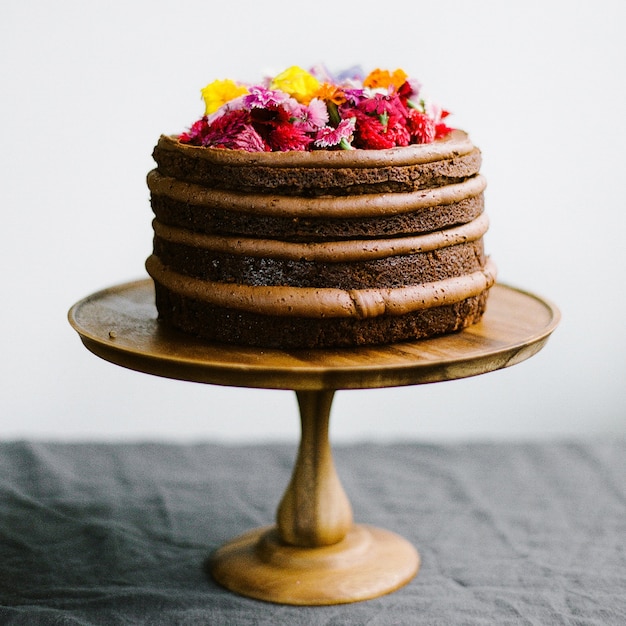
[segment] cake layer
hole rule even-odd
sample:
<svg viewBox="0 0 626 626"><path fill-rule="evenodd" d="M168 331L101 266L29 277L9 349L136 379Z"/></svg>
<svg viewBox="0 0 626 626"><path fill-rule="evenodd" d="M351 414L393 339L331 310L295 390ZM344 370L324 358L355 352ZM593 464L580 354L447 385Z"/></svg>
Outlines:
<svg viewBox="0 0 626 626"><path fill-rule="evenodd" d="M484 263L483 242L476 241L435 251L351 263L339 262L300 261L257 257L233 256L177 245L164 248L155 242L155 253L163 264L172 270L184 275L221 283L237 283L255 285L302 287L356 289L375 287L390 288L440 280L469 273L481 268Z"/></svg>
<svg viewBox="0 0 626 626"><path fill-rule="evenodd" d="M162 175L182 181L201 184L207 187L242 192L304 196L308 197L378 193L400 193L432 188L464 181L480 172L481 154L463 131L454 131L446 138L431 144L422 144L384 150L324 151L273 153L251 153L239 150L227 150L180 144L175 137L161 136L152 154Z"/></svg>
<svg viewBox="0 0 626 626"><path fill-rule="evenodd" d="M269 196L217 190L164 177L156 170L148 175L152 209L161 223L206 233L253 235L263 231L265 236L293 240L315 240L388 236L429 232L468 222L480 215L484 209L483 193L486 185L484 177L477 175L465 181L440 188L409 193L383 194L369 194L339 197L306 198L276 195Z"/></svg>
<svg viewBox="0 0 626 626"><path fill-rule="evenodd" d="M459 331L480 320L486 307L487 290L459 301L399 315L389 315L361 318L357 317L317 318L264 315L246 310L234 310L228 307L222 307L170 291L156 282L156 302L162 321L182 331L214 342L270 348L289 349L339 348L411 341Z"/></svg>
<svg viewBox="0 0 626 626"><path fill-rule="evenodd" d="M400 238L312 243L292 243L273 240L202 235L154 222L154 253L165 266L178 273L218 282L258 285L282 285L298 287L332 287L343 288L392 287L430 282L470 273L482 268L485 262L482 237L488 227L487 217L483 215L468 224L424 235Z"/></svg>
<svg viewBox="0 0 626 626"><path fill-rule="evenodd" d="M325 288L296 288L289 286L264 286L216 282L182 275L164 266L156 256L152 255L146 262L147 270L162 294L166 292L180 297L184 300L202 302L218 307L275 317L301 317L306 319L343 317L364 318L384 316L399 316L433 307L457 303L467 298L481 295L495 283L495 266L488 260L484 269L469 274L428 283L393 288L351 289Z"/></svg>
<svg viewBox="0 0 626 626"><path fill-rule="evenodd" d="M296 260L335 262L364 261L438 250L451 246L479 240L488 231L488 219L486 215L482 215L470 222L456 227L415 236L358 240L344 240L325 242L286 242L262 237L246 238L203 234L162 224L157 220L153 220L153 228L156 238L165 245L170 244L178 244L209 251L233 255Z"/></svg>

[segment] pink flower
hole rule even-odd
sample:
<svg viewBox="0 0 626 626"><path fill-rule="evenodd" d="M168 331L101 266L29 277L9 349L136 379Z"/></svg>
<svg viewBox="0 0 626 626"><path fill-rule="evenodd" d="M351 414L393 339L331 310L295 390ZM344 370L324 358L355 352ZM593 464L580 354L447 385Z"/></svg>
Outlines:
<svg viewBox="0 0 626 626"><path fill-rule="evenodd" d="M248 108L275 108L285 103L289 98L288 94L280 91L274 90L261 86L256 86L249 89L250 93L243 97L243 103Z"/></svg>
<svg viewBox="0 0 626 626"><path fill-rule="evenodd" d="M292 119L294 124L307 132L313 132L323 127L328 123L329 117L329 113L325 102L317 98L313 98L310 102L308 106L297 103L295 107L291 109Z"/></svg>
<svg viewBox="0 0 626 626"><path fill-rule="evenodd" d="M224 148L239 149L251 152L259 152L270 151L270 147L268 145L254 128L252 125L246 125L244 129L234 138L230 142L229 144L224 144Z"/></svg>
<svg viewBox="0 0 626 626"><path fill-rule="evenodd" d="M342 120L339 125L335 128L331 126L326 126L318 131L315 138L314 145L319 148L332 147L345 144L349 145L352 139L355 127L355 118L351 118Z"/></svg>
<svg viewBox="0 0 626 626"><path fill-rule="evenodd" d="M224 104L224 105L208 116L208 120L211 124L217 119L223 116L228 113L235 111L245 111L247 107L246 106L244 100L244 96L239 96Z"/></svg>
<svg viewBox="0 0 626 626"><path fill-rule="evenodd" d="M236 149L241 149L253 152L258 151L264 151L268 148L262 138L253 126L250 121L249 113L244 110L236 110L225 113L214 120L206 130L202 138L202 145L206 146Z"/></svg>

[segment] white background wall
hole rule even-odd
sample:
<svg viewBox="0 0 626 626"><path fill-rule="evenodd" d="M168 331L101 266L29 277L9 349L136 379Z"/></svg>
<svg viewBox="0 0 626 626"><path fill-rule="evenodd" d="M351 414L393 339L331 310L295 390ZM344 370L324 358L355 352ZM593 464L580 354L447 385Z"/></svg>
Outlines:
<svg viewBox="0 0 626 626"><path fill-rule="evenodd" d="M65 319L72 303L100 288L145 276L143 264L151 248L151 215L144 175L152 168L151 151L160 132L180 132L203 112L198 90L214 78L257 79L264 69L325 62L334 70L357 63L368 69L402 67L453 113L454 124L467 130L483 151L491 226L486 246L499 267L500 281L534 291L559 304L563 321L543 352L523 364L477 378L422 387L338 392L333 407L332 434L336 441L367 439L491 439L626 435L625 353L626 130L624 124L626 63L624 0L502 2L498 0L417 2L326 1L309 3L130 0L85 1L3 0L0 6L0 271L0 438L232 440L296 439L299 426L292 392L225 388L165 380L118 368L89 354Z"/></svg>

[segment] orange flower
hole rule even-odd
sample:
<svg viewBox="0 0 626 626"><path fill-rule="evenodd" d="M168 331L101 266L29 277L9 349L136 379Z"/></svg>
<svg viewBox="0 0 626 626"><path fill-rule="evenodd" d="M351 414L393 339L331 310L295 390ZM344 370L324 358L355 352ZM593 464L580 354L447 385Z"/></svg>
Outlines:
<svg viewBox="0 0 626 626"><path fill-rule="evenodd" d="M314 96L326 102L331 102L337 105L340 105L346 102L346 97L344 91L338 86L328 83L323 83Z"/></svg>
<svg viewBox="0 0 626 626"><path fill-rule="evenodd" d="M365 87L374 88L386 88L393 86L396 91L406 82L408 75L401 69L396 69L392 74L387 70L375 69L366 77L363 83Z"/></svg>

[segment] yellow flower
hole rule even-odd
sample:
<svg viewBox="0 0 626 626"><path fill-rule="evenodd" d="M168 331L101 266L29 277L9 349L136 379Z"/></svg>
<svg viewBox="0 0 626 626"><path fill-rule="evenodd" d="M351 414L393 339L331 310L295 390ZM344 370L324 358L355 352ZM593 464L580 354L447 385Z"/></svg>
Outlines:
<svg viewBox="0 0 626 626"><path fill-rule="evenodd" d="M204 87L201 91L206 107L206 116L218 110L223 105L241 95L248 93L248 89L244 85L239 85L229 78L224 80L216 80Z"/></svg>
<svg viewBox="0 0 626 626"><path fill-rule="evenodd" d="M305 70L297 66L292 66L281 73L274 78L271 83L270 88L283 91L293 97L299 102L307 106L321 85L318 79Z"/></svg>
<svg viewBox="0 0 626 626"><path fill-rule="evenodd" d="M363 83L365 87L374 88L387 88L392 85L397 91L407 79L408 75L401 69L396 69L392 74L387 70L375 69L366 78Z"/></svg>

